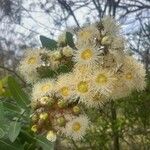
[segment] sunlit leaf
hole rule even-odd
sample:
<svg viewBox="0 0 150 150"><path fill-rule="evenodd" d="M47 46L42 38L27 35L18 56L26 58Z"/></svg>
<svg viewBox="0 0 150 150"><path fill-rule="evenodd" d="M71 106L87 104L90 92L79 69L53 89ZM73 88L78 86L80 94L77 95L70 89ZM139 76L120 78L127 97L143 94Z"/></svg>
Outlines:
<svg viewBox="0 0 150 150"><path fill-rule="evenodd" d="M3 129L1 127L0 129L0 138L4 137L5 133Z"/></svg>
<svg viewBox="0 0 150 150"><path fill-rule="evenodd" d="M8 86L11 93L13 97L13 98L17 103L17 104L23 108L27 108L27 107L30 103L30 101L28 95L22 90L20 86L13 77L9 77L8 80Z"/></svg>
<svg viewBox="0 0 150 150"><path fill-rule="evenodd" d="M8 136L11 142L14 142L19 134L21 129L21 124L19 122L15 121L13 122L11 122L9 130Z"/></svg>
<svg viewBox="0 0 150 150"><path fill-rule="evenodd" d="M9 111L12 112L16 113L20 113L21 111L21 110L17 105L13 104L10 102L8 102L4 101L3 104L4 108Z"/></svg>
<svg viewBox="0 0 150 150"><path fill-rule="evenodd" d="M42 136L37 136L36 139L38 145L42 147L43 150L54 150L54 143L53 143L49 141L44 137Z"/></svg>

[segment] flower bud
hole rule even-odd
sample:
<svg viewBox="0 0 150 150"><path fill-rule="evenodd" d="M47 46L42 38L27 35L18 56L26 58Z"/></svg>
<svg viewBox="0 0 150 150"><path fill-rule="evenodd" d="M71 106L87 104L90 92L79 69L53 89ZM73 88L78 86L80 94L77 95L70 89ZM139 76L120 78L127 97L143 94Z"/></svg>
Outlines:
<svg viewBox="0 0 150 150"><path fill-rule="evenodd" d="M80 112L80 108L78 106L74 106L73 109L73 113L75 114L79 114Z"/></svg>
<svg viewBox="0 0 150 150"><path fill-rule="evenodd" d="M57 137L56 138L56 134L52 131L51 130L49 131L48 132L46 136L47 140L52 141L50 142L55 142Z"/></svg>
<svg viewBox="0 0 150 150"><path fill-rule="evenodd" d="M63 108L66 107L67 104L65 100L62 100L58 101L58 106L59 108Z"/></svg>
<svg viewBox="0 0 150 150"><path fill-rule="evenodd" d="M42 105L46 105L49 101L49 97L47 96L42 97L40 100L39 100Z"/></svg>
<svg viewBox="0 0 150 150"><path fill-rule="evenodd" d="M105 35L102 39L101 44L103 45L107 45L111 43L111 41L110 37L106 36Z"/></svg>
<svg viewBox="0 0 150 150"><path fill-rule="evenodd" d="M39 100L42 105L46 105L51 106L53 105L54 101L51 97L45 96L43 97Z"/></svg>
<svg viewBox="0 0 150 150"><path fill-rule="evenodd" d="M60 51L55 51L52 55L55 60L57 60L61 58L61 54Z"/></svg>
<svg viewBox="0 0 150 150"><path fill-rule="evenodd" d="M37 125L33 125L31 128L31 131L36 132L37 132Z"/></svg>
<svg viewBox="0 0 150 150"><path fill-rule="evenodd" d="M60 126L64 126L66 123L66 121L64 117L62 116L58 118L57 121L58 125Z"/></svg>
<svg viewBox="0 0 150 150"><path fill-rule="evenodd" d="M49 98L48 106L52 106L55 102L56 101L52 98Z"/></svg>
<svg viewBox="0 0 150 150"><path fill-rule="evenodd" d="M73 49L71 47L67 46L68 47L64 47L62 51L63 55L67 57L71 57L73 54Z"/></svg>
<svg viewBox="0 0 150 150"><path fill-rule="evenodd" d="M44 112L40 114L39 118L43 120L46 120L48 117L48 113Z"/></svg>

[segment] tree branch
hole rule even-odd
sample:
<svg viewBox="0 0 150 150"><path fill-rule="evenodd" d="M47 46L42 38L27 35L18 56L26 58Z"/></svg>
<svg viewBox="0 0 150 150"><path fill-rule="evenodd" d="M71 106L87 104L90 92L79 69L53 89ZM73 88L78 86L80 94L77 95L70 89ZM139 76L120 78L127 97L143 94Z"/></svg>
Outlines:
<svg viewBox="0 0 150 150"><path fill-rule="evenodd" d="M112 120L112 124L113 138L113 150L120 150L119 142L119 138L118 131L115 127L115 125L117 118L117 114L114 101L112 99L110 105L111 103L111 110Z"/></svg>
<svg viewBox="0 0 150 150"><path fill-rule="evenodd" d="M79 22L78 21L73 11L69 5L70 4L66 4L68 3L64 0L58 0L58 2L61 6L65 8L67 12L71 14L74 19L74 20L79 28L80 28Z"/></svg>
<svg viewBox="0 0 150 150"><path fill-rule="evenodd" d="M14 71L10 69L3 66L0 66L1 69L8 70L6 71L13 73L17 78L18 76L18 80L19 78L21 82L25 85L26 85L26 82Z"/></svg>

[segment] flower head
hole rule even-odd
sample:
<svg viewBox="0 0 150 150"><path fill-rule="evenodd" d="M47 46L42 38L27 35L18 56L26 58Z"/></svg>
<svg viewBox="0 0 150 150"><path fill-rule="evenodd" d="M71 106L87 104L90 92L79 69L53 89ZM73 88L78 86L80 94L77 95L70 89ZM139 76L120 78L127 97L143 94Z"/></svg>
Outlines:
<svg viewBox="0 0 150 150"><path fill-rule="evenodd" d="M20 62L19 66L18 67L19 72L24 76L25 80L29 83L36 81L38 78L37 69L36 71L37 67L38 67L42 64L41 55L42 53L46 53L46 50L44 49L40 49L32 50L30 49L26 51L23 58Z"/></svg>
<svg viewBox="0 0 150 150"><path fill-rule="evenodd" d="M83 65L92 66L96 66L96 64L97 64L100 57L99 54L101 53L94 47L84 47L80 49L76 51L75 50L73 57L74 55L74 61L75 61L77 65Z"/></svg>
<svg viewBox="0 0 150 150"><path fill-rule="evenodd" d="M35 100L39 99L44 96L47 95L52 95L53 94L54 86L54 81L53 81L49 79L44 79L41 81L36 83L33 88L32 95L32 99Z"/></svg>
<svg viewBox="0 0 150 150"><path fill-rule="evenodd" d="M93 77L93 81L92 79L93 83L93 89L98 92L99 92L104 95L109 96L110 92L111 93L116 80L115 76L108 70L100 69L102 70L98 70L94 73Z"/></svg>
<svg viewBox="0 0 150 150"><path fill-rule="evenodd" d="M86 133L86 131L89 125L89 118L88 120L87 116L83 115L80 115L80 116L73 119L66 124L66 134L65 132L66 136L67 136L75 140L79 140L83 138L83 137Z"/></svg>
<svg viewBox="0 0 150 150"><path fill-rule="evenodd" d="M78 48L82 48L83 46L87 46L91 45L90 46L95 44L95 40L99 38L99 32L95 24L91 25L87 27L83 28L80 30L79 31L77 34L77 42L76 44Z"/></svg>
<svg viewBox="0 0 150 150"><path fill-rule="evenodd" d="M122 81L123 79L125 85L127 86L129 90L135 90L133 89L142 90L145 88L146 84L145 79L145 75L146 75L144 67L133 58L129 56L126 56L124 60L123 66L122 69L122 75L121 73Z"/></svg>
<svg viewBox="0 0 150 150"><path fill-rule="evenodd" d="M77 99L79 97L80 98L79 101L81 101L81 102L85 100L86 99L91 97L90 93L91 89L91 83L88 79L84 78L86 79L83 78L79 78L81 79L76 79L74 82L74 94Z"/></svg>
<svg viewBox="0 0 150 150"><path fill-rule="evenodd" d="M68 99L73 97L73 87L72 78L73 78L72 74L67 74L59 76L56 83L55 90L58 96L60 96L64 98L64 99Z"/></svg>

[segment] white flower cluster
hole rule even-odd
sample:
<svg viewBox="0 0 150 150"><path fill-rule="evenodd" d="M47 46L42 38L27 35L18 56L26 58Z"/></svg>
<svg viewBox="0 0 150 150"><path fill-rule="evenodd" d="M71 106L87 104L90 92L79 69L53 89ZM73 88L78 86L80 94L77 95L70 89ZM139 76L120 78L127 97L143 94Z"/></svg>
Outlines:
<svg viewBox="0 0 150 150"><path fill-rule="evenodd" d="M24 58L20 64L20 71L25 77L29 81L37 79L37 67L41 66L45 59L41 59L43 53L50 57L45 61L45 65L48 65L49 68L57 68L63 61L73 61L74 63L71 71L67 73L58 75L52 79L42 79L38 82L34 84L32 94L32 102L34 111L34 115L32 116L33 122L32 131L40 133L46 133L49 140L54 141L56 138L56 134L63 135L78 140L84 136L89 125L89 120L86 115L83 115L79 106L80 103L85 104L86 107L91 107L98 108L104 103L111 99L115 100L121 98L125 97L135 90L140 91L144 89L146 85L145 82L145 70L142 64L140 63L132 57L127 55L124 51L124 44L123 39L119 33L119 25L111 18L105 18L100 22L80 29L76 34L76 41L74 49L66 45L58 50L51 52L45 50L39 51L41 50L28 51ZM62 44L65 38L61 36L60 40Z"/></svg>

